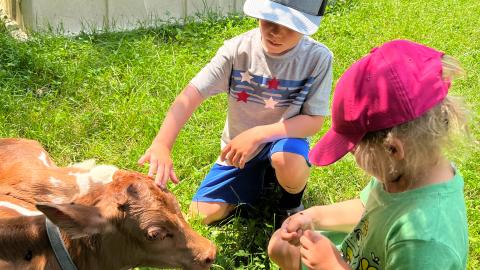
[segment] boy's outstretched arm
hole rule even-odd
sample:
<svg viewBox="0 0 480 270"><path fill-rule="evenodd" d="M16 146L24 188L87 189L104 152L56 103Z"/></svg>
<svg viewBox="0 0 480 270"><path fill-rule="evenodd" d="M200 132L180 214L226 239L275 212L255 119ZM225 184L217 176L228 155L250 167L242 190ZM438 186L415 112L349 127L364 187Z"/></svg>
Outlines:
<svg viewBox="0 0 480 270"><path fill-rule="evenodd" d="M227 163L239 168L243 168L245 164L251 157L251 155L260 144L288 137L293 138L303 138L314 135L319 132L323 124L324 116L298 115L284 121L277 123L255 127L245 131L234 138L228 145L223 148L220 156L222 161L227 161Z"/></svg>
<svg viewBox="0 0 480 270"><path fill-rule="evenodd" d="M169 178L175 183L178 183L178 179L175 174L173 166L173 162L170 155L174 143L180 131L188 120L204 99L195 86L188 84L185 88L177 97L171 106L166 116L158 133L154 139L151 145L137 162L142 165L146 162L150 163L150 166L148 174L151 177L155 175L155 183L164 189Z"/></svg>

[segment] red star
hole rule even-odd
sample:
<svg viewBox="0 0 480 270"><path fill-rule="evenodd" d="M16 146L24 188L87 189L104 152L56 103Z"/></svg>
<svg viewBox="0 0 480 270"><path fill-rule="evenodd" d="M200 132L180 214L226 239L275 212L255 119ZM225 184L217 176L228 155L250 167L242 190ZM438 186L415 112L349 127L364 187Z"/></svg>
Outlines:
<svg viewBox="0 0 480 270"><path fill-rule="evenodd" d="M268 87L269 89L273 89L277 90L279 85L279 80L277 80L274 76L273 79L271 79L268 83Z"/></svg>
<svg viewBox="0 0 480 270"><path fill-rule="evenodd" d="M247 92L243 91L237 94L237 101L242 101L246 103L247 103L247 100L250 95Z"/></svg>

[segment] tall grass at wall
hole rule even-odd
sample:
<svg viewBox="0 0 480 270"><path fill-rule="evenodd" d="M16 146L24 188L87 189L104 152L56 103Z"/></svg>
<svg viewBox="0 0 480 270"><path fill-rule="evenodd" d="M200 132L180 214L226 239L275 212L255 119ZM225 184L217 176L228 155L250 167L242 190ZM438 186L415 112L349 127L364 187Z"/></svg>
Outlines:
<svg viewBox="0 0 480 270"><path fill-rule="evenodd" d="M60 166L94 157L100 163L114 164L122 168L146 172L147 168L139 167L136 162L150 144L173 100L194 75L208 62L225 40L256 27L257 21L236 15L221 20L209 15L201 21L194 19L186 21L184 25L172 24L126 32L100 32L69 37L64 37L47 33L33 33L27 42L19 42L12 38L0 22L0 137L24 137L40 141ZM393 39L410 39L436 48L459 59L467 72L466 78L454 82L451 94L463 97L472 111L471 128L473 140L480 138L479 118L480 109L480 4L474 0L414 0L410 1L386 0L338 1L338 5L330 10L321 23L320 30L312 37L328 46L335 54L334 79L338 79L342 72L357 59L369 52L372 47ZM226 99L223 94L206 100L189 121L178 137L173 153L176 171L182 183L168 186L177 197L183 210L187 209L192 196L220 151L219 140L226 114ZM271 208L268 204L263 208L249 209L248 218L236 217L230 219L222 226L203 226L196 222L191 223L195 229L215 242L218 248L218 256L213 269L277 269L266 257L266 245L274 226ZM305 205L325 204L356 197L368 178L356 167L352 158L348 156L332 166L313 169L304 200ZM470 240L469 269L480 269L480 153L477 147L473 144L450 156L465 177L465 196L467 204ZM318 140L331 124L327 120L323 129L312 141Z"/></svg>

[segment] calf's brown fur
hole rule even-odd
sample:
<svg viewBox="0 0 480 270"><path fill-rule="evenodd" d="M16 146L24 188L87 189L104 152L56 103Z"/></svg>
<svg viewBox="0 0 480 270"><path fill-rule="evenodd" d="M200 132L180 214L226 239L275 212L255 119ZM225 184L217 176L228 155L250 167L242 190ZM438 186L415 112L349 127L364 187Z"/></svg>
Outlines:
<svg viewBox="0 0 480 270"><path fill-rule="evenodd" d="M152 180L140 173L120 170L114 172L110 183L91 182L87 193L79 196L78 181L74 178L74 173L88 173L87 169L68 167L60 168L47 155L40 159L38 157L47 152L37 142L23 139L0 139L0 202L8 202L33 211L40 210L44 215L25 216L11 208L0 206L0 269L25 269L29 270L52 269L60 269L47 239L45 228L45 216L60 228L62 236L68 251L78 269L127 269L138 266L167 267L197 270L209 268L215 257L215 246L190 228L184 219L177 202L172 194L155 186ZM56 203L50 202L52 198L64 198L66 203Z"/></svg>

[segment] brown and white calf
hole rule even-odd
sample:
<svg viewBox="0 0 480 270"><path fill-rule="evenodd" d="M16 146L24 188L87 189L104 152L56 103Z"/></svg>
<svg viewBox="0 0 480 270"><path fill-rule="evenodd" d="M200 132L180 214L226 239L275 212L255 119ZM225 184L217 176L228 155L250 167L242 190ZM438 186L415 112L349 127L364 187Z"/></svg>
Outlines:
<svg viewBox="0 0 480 270"><path fill-rule="evenodd" d="M0 139L0 269L60 269L47 237L45 226L45 215L59 227L67 250L78 269L126 269L139 266L192 269L208 269L215 258L215 246L190 228L184 219L176 200L172 194L155 186L152 180L140 173L120 170L113 166L95 166L91 164L91 168L71 167L57 167L43 148L38 142L24 139Z"/></svg>

